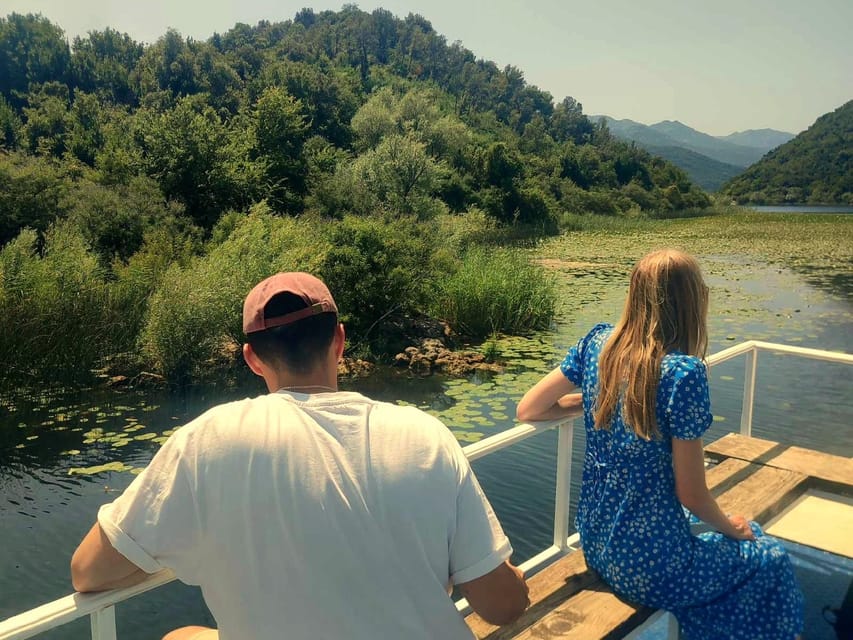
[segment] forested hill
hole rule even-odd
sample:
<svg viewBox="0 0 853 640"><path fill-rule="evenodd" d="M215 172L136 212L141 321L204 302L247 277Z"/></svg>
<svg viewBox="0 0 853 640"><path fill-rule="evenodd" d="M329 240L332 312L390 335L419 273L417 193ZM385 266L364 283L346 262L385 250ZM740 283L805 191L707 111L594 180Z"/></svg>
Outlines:
<svg viewBox="0 0 853 640"><path fill-rule="evenodd" d="M708 206L710 200L674 165L610 136L606 127L594 126L571 97L560 102L525 81L521 70L480 60L458 43L450 45L419 15L399 19L383 9L367 13L349 4L339 12L302 10L290 21L241 25L198 42L170 30L149 46L108 28L67 42L61 29L46 17L14 14L0 20L0 357L0 382L82 381L111 365L133 377L140 371L157 371L170 381L223 380L223 371L246 372L238 356L242 337L239 302L254 283L276 271L314 271L329 282L348 328L349 354L389 360L429 332L444 335L439 319L470 340L493 333L527 332L549 325L555 305L552 280L524 254L498 246L510 234L539 234L590 223L578 215L656 215Z"/></svg>
<svg viewBox="0 0 853 640"><path fill-rule="evenodd" d="M171 30L150 46L110 29L75 38L69 46L60 27L41 16L12 14L0 21L0 144L10 153L0 157L0 180L12 184L62 179L61 192L91 182L90 192L116 191L129 207L128 187L134 180L147 179L190 223L209 230L225 211L243 211L262 199L276 212L314 211L332 217L381 211L424 218L445 211L462 213L477 208L501 222L555 223L566 212L617 214L631 210L664 210L707 206L708 198L672 165L611 137L605 127L593 126L572 97L555 104L551 95L525 82L522 70L481 60L458 43L449 45L424 18L413 14L401 20L381 8L369 14L350 5L339 12L302 10L292 20L236 26L203 42L190 40ZM53 215L67 215L69 204L59 193L40 197L50 205L13 210L15 203L0 204L0 243L7 242L24 224L43 231ZM112 233L89 231L93 244L126 257L140 242L121 225Z"/></svg>
<svg viewBox="0 0 853 640"><path fill-rule="evenodd" d="M812 126L792 140L770 152L760 161L732 180L721 191L741 203L766 204L853 204L853 101L849 101L834 111L821 116Z"/></svg>

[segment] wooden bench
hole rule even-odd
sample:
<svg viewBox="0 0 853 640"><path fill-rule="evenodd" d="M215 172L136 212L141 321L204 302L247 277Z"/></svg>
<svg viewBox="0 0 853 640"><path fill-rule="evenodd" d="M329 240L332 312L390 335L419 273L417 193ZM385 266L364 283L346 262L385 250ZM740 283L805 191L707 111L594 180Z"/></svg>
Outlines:
<svg viewBox="0 0 853 640"><path fill-rule="evenodd" d="M530 578L530 608L514 623L500 628L485 622L477 614L469 614L466 621L478 639L501 640L513 638L528 640L586 640L623 638L647 619L655 610L629 603L617 597L586 565L581 551L573 551ZM751 520L764 523L782 511L808 488L829 483L836 487L853 488L853 460L796 447L785 447L773 442L731 434L706 447L707 455L720 463L707 471L708 486L724 512L741 514Z"/></svg>

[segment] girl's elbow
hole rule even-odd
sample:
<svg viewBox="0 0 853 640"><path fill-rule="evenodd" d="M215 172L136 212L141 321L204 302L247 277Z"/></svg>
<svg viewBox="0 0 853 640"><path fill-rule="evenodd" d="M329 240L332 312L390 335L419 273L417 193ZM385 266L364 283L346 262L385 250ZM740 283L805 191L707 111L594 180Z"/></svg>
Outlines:
<svg viewBox="0 0 853 640"><path fill-rule="evenodd" d="M537 418L536 412L533 409L522 402L518 406L516 412L516 417L518 421L524 423L536 420Z"/></svg>
<svg viewBox="0 0 853 640"><path fill-rule="evenodd" d="M676 495L680 503L689 510L693 512L700 509L707 499L707 495L702 492L691 491L687 490L680 490L676 489Z"/></svg>

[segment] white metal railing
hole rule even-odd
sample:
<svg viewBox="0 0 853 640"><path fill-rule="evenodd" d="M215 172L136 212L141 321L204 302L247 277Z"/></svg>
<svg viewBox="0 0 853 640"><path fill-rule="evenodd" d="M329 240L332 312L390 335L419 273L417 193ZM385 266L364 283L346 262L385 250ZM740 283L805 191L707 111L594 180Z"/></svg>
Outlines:
<svg viewBox="0 0 853 640"><path fill-rule="evenodd" d="M123 601L172 581L175 576L169 571L162 571L149 577L144 581L131 587L93 594L72 594L0 622L0 640L22 640L85 616L90 616L92 640L116 640L114 606ZM568 517L572 463L573 419L520 425L465 447L464 451L469 460L475 460L517 443L534 435L558 427L555 504L552 545L519 566L527 574L531 574L577 547L578 534L569 535ZM712 367L742 355L746 355L746 373L744 383L741 434L751 434L758 351L764 350L838 363L853 364L853 355L756 341L746 341L708 357L708 366ZM669 638L677 638L677 625L669 623ZM457 609L465 613L469 608L464 599L457 602Z"/></svg>
<svg viewBox="0 0 853 640"><path fill-rule="evenodd" d="M708 357L707 362L709 368L741 355L746 355L746 361L740 430L740 434L751 436L758 354L761 350L844 364L853 364L853 354L808 348L751 340L733 346Z"/></svg>

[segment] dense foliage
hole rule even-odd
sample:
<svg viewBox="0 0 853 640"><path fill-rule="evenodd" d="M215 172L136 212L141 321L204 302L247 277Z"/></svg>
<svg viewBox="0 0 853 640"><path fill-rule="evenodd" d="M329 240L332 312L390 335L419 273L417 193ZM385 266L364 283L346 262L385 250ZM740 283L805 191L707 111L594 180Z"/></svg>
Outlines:
<svg viewBox="0 0 853 640"><path fill-rule="evenodd" d="M0 351L11 353L20 340L31 340L33 357L21 361L14 375L36 374L46 365L35 346L45 329L80 341L79 372L119 350L128 352L176 379L192 379L236 331L234 306L252 281L279 267L311 269L343 282L340 293L353 341L381 354L381 324L394 315L450 313L437 302L437 282L475 282L459 272L464 251L504 226L550 231L579 215L666 215L710 205L707 196L673 165L612 137L605 126L592 124L572 97L559 102L525 81L520 69L480 60L459 44L450 45L419 15L399 19L381 8L369 14L350 5L338 12L301 10L292 21L239 25L202 43L170 31L147 47L110 28L66 41L61 29L42 16L12 14L0 20L0 309L8 319L24 313L22 296L50 291L57 297L54 310L47 301L21 332L4 319ZM91 336L62 331L65 297L84 309ZM80 268L61 287L50 284L58 254ZM495 330L523 330L523 324L499 319L525 316L508 307L486 321ZM496 304L527 304L504 295ZM48 340L42 349L59 349Z"/></svg>
<svg viewBox="0 0 853 640"><path fill-rule="evenodd" d="M740 203L765 204L842 204L853 205L853 100L833 111L820 117L812 126L792 140L767 154L763 159L723 187L722 192Z"/></svg>

